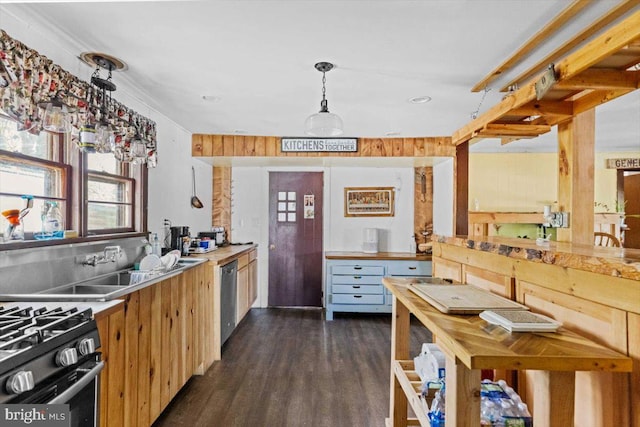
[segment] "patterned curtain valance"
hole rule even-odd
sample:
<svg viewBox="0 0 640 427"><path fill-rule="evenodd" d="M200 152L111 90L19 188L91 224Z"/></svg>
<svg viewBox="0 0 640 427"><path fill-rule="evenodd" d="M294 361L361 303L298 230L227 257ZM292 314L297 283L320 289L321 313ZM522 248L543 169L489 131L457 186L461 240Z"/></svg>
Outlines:
<svg viewBox="0 0 640 427"><path fill-rule="evenodd" d="M18 129L37 134L42 131L43 105L56 97L73 110L71 118L72 129L71 134L72 141L78 143L81 129L88 125L93 126L101 119L102 94L100 90L91 84L81 80L42 55L9 36L4 30L0 29L0 111L18 122ZM109 99L106 120L115 128L115 142L127 151L133 138L139 136L146 142L148 166L153 168L157 162L156 145L156 123L115 100Z"/></svg>

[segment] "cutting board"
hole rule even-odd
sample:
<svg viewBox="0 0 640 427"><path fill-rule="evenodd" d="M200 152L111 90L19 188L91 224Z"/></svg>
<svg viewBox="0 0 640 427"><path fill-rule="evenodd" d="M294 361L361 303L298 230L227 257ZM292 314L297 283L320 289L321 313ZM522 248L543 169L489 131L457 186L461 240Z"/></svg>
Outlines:
<svg viewBox="0 0 640 427"><path fill-rule="evenodd" d="M470 285L441 285L419 284L412 283L408 285L409 289L443 313L452 314L477 314L487 310L528 310L528 307L500 296Z"/></svg>

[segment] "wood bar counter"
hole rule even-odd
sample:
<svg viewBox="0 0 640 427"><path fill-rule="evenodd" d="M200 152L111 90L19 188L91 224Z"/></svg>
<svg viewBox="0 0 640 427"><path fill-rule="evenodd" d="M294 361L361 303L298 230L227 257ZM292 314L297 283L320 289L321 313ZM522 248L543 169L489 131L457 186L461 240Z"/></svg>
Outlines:
<svg viewBox="0 0 640 427"><path fill-rule="evenodd" d="M564 328L633 359L633 371L629 374L613 374L606 372L576 372L575 377L575 423L569 425L596 427L625 426L640 427L640 249L597 247L559 242L548 242L539 246L534 240L499 237L475 236L461 236L449 237L435 236L433 244L433 275L474 285L524 304L532 310L562 322ZM536 376L536 371L518 371L518 392L531 407L548 404L536 400L536 388L543 384Z"/></svg>
<svg viewBox="0 0 640 427"><path fill-rule="evenodd" d="M510 333L501 327L489 324L475 315L454 315L442 313L405 286L413 279L387 278L382 281L394 296L392 324L392 368L390 407L390 426L407 426L407 395L402 386L402 374L397 367L404 365L401 361L410 359L409 348L410 313L433 333L440 347L446 355L446 426L471 426L476 427L480 425L480 386L482 369L535 370L534 397L537 403L533 411L534 424L541 426L565 427L574 425L574 371L630 372L632 368L632 359L563 328L555 333ZM415 413L422 411L420 407L414 408Z"/></svg>

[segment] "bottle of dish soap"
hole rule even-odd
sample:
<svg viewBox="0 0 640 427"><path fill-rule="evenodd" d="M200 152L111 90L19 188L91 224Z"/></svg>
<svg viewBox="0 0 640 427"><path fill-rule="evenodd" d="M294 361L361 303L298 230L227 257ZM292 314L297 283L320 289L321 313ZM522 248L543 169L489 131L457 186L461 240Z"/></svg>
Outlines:
<svg viewBox="0 0 640 427"><path fill-rule="evenodd" d="M63 218L57 202L49 202L50 206L46 213L44 218L43 231L48 234L55 238L63 238L64 228Z"/></svg>

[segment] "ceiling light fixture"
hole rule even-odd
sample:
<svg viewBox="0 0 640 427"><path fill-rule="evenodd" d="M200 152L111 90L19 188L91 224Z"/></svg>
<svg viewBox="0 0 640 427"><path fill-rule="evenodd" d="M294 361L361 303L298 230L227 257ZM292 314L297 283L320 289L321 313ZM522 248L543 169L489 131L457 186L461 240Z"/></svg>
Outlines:
<svg viewBox="0 0 640 427"><path fill-rule="evenodd" d="M326 73L335 67L333 64L328 62L320 62L315 64L315 68L322 73L322 98L320 111L308 117L305 122L305 134L313 136L324 137L340 136L343 132L343 123L341 118L337 115L329 112L328 107L328 102L325 96L326 94Z"/></svg>
<svg viewBox="0 0 640 427"><path fill-rule="evenodd" d="M111 103L111 92L116 91L116 85L111 81L112 77L112 72L115 68L115 63L107 58L96 56L93 58L96 63L96 68L91 77L91 83L99 89L100 103L99 117L95 127L95 150L100 153L110 153L115 147L115 131L108 119L109 106ZM105 68L108 72L107 80L100 77L100 69Z"/></svg>
<svg viewBox="0 0 640 427"><path fill-rule="evenodd" d="M429 96L416 96L418 97L413 97L409 99L409 103L410 102L414 104L422 104L430 102L433 99Z"/></svg>

